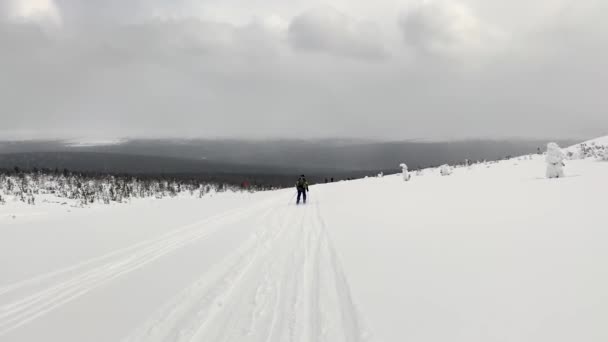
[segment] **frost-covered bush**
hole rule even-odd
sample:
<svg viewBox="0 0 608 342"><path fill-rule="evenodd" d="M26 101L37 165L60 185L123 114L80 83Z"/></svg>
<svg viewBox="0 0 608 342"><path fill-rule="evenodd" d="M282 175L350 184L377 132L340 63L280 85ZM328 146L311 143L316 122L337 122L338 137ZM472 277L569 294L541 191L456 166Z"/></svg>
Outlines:
<svg viewBox="0 0 608 342"><path fill-rule="evenodd" d="M608 151L608 146L601 145L594 142L588 143L582 143L576 146L576 149L573 151L569 151L567 154L568 159L576 159L595 158L603 160L607 149Z"/></svg>
<svg viewBox="0 0 608 342"><path fill-rule="evenodd" d="M378 178L382 178L384 176L383 172L380 172L377 176Z"/></svg>
<svg viewBox="0 0 608 342"><path fill-rule="evenodd" d="M559 178L564 177L564 171L563 169L565 165L564 162L565 156L563 152L557 144L552 142L547 145L547 149L546 162L547 163L546 176L548 178Z"/></svg>
<svg viewBox="0 0 608 342"><path fill-rule="evenodd" d="M603 161L608 161L608 149L607 147L604 151L602 158Z"/></svg>
<svg viewBox="0 0 608 342"><path fill-rule="evenodd" d="M452 171L451 167L449 165L445 164L440 166L440 172L442 176L446 176L451 175Z"/></svg>
<svg viewBox="0 0 608 342"><path fill-rule="evenodd" d="M402 170L402 176L404 181L409 181L411 177L411 175L409 174L407 165L405 163L401 163L400 166Z"/></svg>
<svg viewBox="0 0 608 342"><path fill-rule="evenodd" d="M54 197L72 200L76 205L85 206L95 203L102 203L106 204L127 202L134 198L158 198L173 197L183 194L201 197L211 192L220 192L228 190L239 191L244 190L236 185L218 183L202 183L194 179L177 179L160 176L149 176L135 177L124 175L109 175L76 173L53 171L0 171L0 204L7 200L20 201L34 206L38 201L36 197L40 195L49 195ZM249 187L249 191L267 189L261 186Z"/></svg>
<svg viewBox="0 0 608 342"><path fill-rule="evenodd" d="M584 159L591 156L593 152L591 148L584 143L582 143L566 153L566 155L567 159L572 160Z"/></svg>

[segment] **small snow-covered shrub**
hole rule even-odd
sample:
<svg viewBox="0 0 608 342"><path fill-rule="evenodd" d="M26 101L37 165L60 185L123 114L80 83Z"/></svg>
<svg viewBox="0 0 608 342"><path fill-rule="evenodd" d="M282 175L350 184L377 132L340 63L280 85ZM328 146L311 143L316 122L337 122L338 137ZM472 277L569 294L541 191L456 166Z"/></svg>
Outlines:
<svg viewBox="0 0 608 342"><path fill-rule="evenodd" d="M451 175L452 171L451 167L449 165L445 164L441 166L440 167L440 172L442 176L446 176Z"/></svg>
<svg viewBox="0 0 608 342"><path fill-rule="evenodd" d="M602 158L603 161L608 161L608 149L607 147L604 151Z"/></svg>
<svg viewBox="0 0 608 342"><path fill-rule="evenodd" d="M411 177L411 175L409 174L407 165L404 163L400 164L400 166L402 169L402 176L404 181L409 181Z"/></svg>
<svg viewBox="0 0 608 342"><path fill-rule="evenodd" d="M564 171L563 169L565 165L564 160L565 156L563 152L557 144L552 142L547 145L547 149L546 162L547 163L546 176L548 178L560 178L564 177Z"/></svg>
<svg viewBox="0 0 608 342"><path fill-rule="evenodd" d="M383 172L380 172L377 176L378 178L382 178L384 176Z"/></svg>
<svg viewBox="0 0 608 342"><path fill-rule="evenodd" d="M574 159L583 159L593 157L596 153L596 148L588 145L584 143L581 143L575 151Z"/></svg>

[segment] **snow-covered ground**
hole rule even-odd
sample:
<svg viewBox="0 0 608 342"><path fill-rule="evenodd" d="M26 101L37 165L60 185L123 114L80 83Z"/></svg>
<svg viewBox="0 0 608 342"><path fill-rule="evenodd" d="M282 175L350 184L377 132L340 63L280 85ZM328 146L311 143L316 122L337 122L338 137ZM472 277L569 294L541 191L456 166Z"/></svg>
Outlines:
<svg viewBox="0 0 608 342"><path fill-rule="evenodd" d="M608 219L608 163L590 159L566 161L566 178L546 180L543 155L454 169L450 176L441 176L438 169L429 169L405 182L400 175L312 186L307 206L293 205L293 189L252 194L227 193L208 197L134 201L129 204L77 208L48 202L31 207L10 201L0 209L0 341L331 341L484 341L608 341Z"/></svg>

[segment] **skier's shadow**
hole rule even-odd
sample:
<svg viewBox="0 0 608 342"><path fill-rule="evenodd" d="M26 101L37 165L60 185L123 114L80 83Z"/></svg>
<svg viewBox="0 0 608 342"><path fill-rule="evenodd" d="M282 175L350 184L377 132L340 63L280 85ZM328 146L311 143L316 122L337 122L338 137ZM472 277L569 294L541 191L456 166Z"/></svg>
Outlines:
<svg viewBox="0 0 608 342"><path fill-rule="evenodd" d="M582 176L577 174L575 175L569 175L562 177L551 178L543 177L537 177L530 179L533 180L552 180L556 179L571 178L578 177Z"/></svg>
<svg viewBox="0 0 608 342"><path fill-rule="evenodd" d="M310 205L316 203L321 203L319 202L305 202L307 203L302 203L298 204L294 203L289 203L286 205L291 206L305 206Z"/></svg>

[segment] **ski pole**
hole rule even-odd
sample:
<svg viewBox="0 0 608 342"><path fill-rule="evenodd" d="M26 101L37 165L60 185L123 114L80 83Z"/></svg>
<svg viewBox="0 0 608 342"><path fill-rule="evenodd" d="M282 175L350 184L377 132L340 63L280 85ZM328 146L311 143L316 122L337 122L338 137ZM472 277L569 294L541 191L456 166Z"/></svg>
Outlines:
<svg viewBox="0 0 608 342"><path fill-rule="evenodd" d="M295 198L296 194L294 193L292 197L290 199L287 204L289 205L293 200Z"/></svg>

